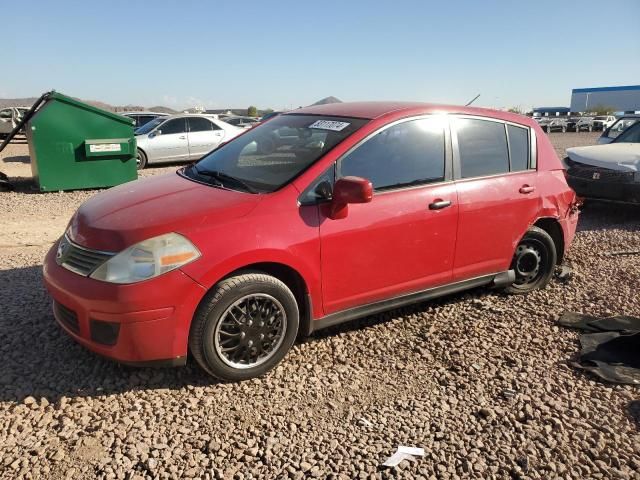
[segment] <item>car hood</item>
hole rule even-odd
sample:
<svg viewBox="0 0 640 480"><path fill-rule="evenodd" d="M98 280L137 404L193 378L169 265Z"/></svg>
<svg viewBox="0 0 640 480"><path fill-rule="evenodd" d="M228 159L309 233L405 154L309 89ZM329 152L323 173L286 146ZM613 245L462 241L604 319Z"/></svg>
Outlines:
<svg viewBox="0 0 640 480"><path fill-rule="evenodd" d="M135 135L136 143L138 147L141 145L146 144L148 141L148 134L143 134L139 135Z"/></svg>
<svg viewBox="0 0 640 480"><path fill-rule="evenodd" d="M165 175L147 178L127 183L98 194L83 203L71 220L69 227L69 234L72 240L82 246L93 249L107 251L119 251L140 241L169 232L177 232L187 236L191 230L205 227L213 222L220 223L232 220L246 215L253 210L262 196L241 192L227 190L198 183L185 178L175 173Z"/></svg>
<svg viewBox="0 0 640 480"><path fill-rule="evenodd" d="M636 143L612 143L608 144L580 147L576 147L567 149L567 155L573 161L593 166L597 166L610 169L627 172L631 171L635 172L640 171L640 144Z"/></svg>

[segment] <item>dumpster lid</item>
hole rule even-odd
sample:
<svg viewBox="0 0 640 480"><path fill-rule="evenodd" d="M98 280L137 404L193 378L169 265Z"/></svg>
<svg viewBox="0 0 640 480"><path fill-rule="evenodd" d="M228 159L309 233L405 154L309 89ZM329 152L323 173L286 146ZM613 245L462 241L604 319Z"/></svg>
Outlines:
<svg viewBox="0 0 640 480"><path fill-rule="evenodd" d="M55 99L75 106L82 109L89 110L101 115L106 116L125 124L132 125L135 123L134 120L124 116L98 108L55 91L52 91L49 96L48 100Z"/></svg>

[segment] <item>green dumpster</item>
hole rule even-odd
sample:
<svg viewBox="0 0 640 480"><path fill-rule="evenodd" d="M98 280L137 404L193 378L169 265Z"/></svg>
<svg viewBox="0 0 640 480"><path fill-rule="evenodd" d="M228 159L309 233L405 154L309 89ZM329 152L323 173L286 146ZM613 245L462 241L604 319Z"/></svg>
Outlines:
<svg viewBox="0 0 640 480"><path fill-rule="evenodd" d="M30 153L32 173L41 191L50 191L108 187L137 179L136 156L136 145L133 130L133 120L89 105L54 91L45 94L28 115L25 130Z"/></svg>

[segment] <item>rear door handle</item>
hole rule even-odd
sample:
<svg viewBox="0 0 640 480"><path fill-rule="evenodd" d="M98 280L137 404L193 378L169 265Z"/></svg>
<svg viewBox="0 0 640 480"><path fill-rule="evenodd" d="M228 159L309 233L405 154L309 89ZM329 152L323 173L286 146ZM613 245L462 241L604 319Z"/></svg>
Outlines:
<svg viewBox="0 0 640 480"><path fill-rule="evenodd" d="M453 203L449 200L437 200L429 204L429 209L432 210L438 210L443 209L448 207Z"/></svg>
<svg viewBox="0 0 640 480"><path fill-rule="evenodd" d="M186 136L180 136L177 138L182 139L186 139Z"/></svg>
<svg viewBox="0 0 640 480"><path fill-rule="evenodd" d="M527 194L531 193L535 191L535 187L534 186L524 185L519 189L519 193L523 194Z"/></svg>

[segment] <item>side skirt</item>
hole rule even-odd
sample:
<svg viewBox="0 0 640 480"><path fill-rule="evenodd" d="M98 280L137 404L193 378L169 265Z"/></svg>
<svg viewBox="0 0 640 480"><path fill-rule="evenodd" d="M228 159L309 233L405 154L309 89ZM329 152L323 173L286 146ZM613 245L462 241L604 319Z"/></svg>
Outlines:
<svg viewBox="0 0 640 480"><path fill-rule="evenodd" d="M310 319L308 334L335 325L355 319L400 307L448 295L469 289L489 285L496 288L509 285L515 281L515 274L513 270L506 271L470 279L413 293L337 312L318 319Z"/></svg>

